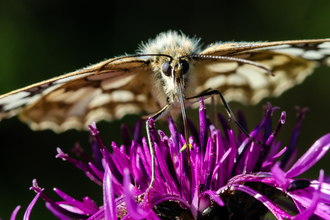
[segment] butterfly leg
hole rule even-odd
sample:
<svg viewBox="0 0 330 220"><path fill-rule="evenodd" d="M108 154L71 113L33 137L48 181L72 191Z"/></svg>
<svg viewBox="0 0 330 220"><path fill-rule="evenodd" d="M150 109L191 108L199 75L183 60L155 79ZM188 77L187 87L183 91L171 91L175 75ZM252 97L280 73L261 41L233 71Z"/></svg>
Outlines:
<svg viewBox="0 0 330 220"><path fill-rule="evenodd" d="M151 137L150 132L150 119L156 121L160 119L166 115L170 110L172 108L172 104L169 104L167 105L153 116L148 118L148 119L146 122L146 128L148 140L149 150L151 155L152 163L152 173L150 185L149 184L148 190L150 190L153 186L155 179L155 155L154 144Z"/></svg>
<svg viewBox="0 0 330 220"><path fill-rule="evenodd" d="M214 96L212 96L211 99L211 120L212 124L216 126L216 115L215 117L216 113L216 110Z"/></svg>
<svg viewBox="0 0 330 220"><path fill-rule="evenodd" d="M198 102L201 97L205 98L205 99L219 95L223 104L224 104L226 111L229 117L235 124L240 130L242 132L252 141L263 146L263 145L265 145L251 137L249 134L238 122L235 117L227 102L224 98L222 94L219 90L211 90L213 91L208 91L202 94L192 97L185 99L188 101L193 103Z"/></svg>

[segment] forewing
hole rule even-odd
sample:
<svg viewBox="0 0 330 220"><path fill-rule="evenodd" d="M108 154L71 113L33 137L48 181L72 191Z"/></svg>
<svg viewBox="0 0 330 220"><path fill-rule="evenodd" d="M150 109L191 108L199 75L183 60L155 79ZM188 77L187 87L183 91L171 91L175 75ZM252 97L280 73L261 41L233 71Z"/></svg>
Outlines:
<svg viewBox="0 0 330 220"><path fill-rule="evenodd" d="M58 133L72 128L79 129L85 128L94 121L105 120L111 120L115 118L121 118L124 114L144 112L149 110L154 111L148 88L148 79L151 75L148 68L148 64L145 60L126 58L112 62L110 60L49 80L0 96L0 119L7 118L19 114L20 119L29 124L32 129L36 130L47 129L51 129Z"/></svg>
<svg viewBox="0 0 330 220"><path fill-rule="evenodd" d="M197 62L196 66L197 82L196 94L210 88L217 89L223 93L227 101L234 100L239 102L256 104L264 97L281 95L283 92L297 84L301 83L306 77L312 73L315 67L321 64L330 65L330 39L323 39L320 40L284 41L280 42L232 43L220 44L209 47L200 54L204 55L221 56L236 57L256 62L272 70L275 76L271 76L263 69L247 64L230 61L221 61L209 59L203 59Z"/></svg>

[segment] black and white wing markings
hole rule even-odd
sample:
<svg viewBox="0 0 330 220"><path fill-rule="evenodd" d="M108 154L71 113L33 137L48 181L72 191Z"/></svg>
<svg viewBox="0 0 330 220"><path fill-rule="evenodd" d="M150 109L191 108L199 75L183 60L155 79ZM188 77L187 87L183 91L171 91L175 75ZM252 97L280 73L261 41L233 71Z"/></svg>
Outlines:
<svg viewBox="0 0 330 220"><path fill-rule="evenodd" d="M233 100L245 103L257 104L262 98L270 96L278 96L288 89L301 82L309 75L313 72L314 68L321 64L330 65L330 39L323 39L321 40L282 41L279 42L233 43L220 44L209 47L199 54L204 55L225 56L241 58L259 63L273 71L276 77L271 77L262 69L246 64L230 61L220 61L214 60L202 61L196 64L197 72L202 73L197 75L197 83L196 94L210 88L220 90L228 101Z"/></svg>
<svg viewBox="0 0 330 220"><path fill-rule="evenodd" d="M9 93L0 96L0 120L4 118L8 118L21 112L23 107L31 104L39 100L43 96L55 90L61 86L67 81L73 80L77 78L83 77L87 75L94 74L92 73L81 73L79 71L71 73L35 84L31 85L21 89L13 91Z"/></svg>
<svg viewBox="0 0 330 220"><path fill-rule="evenodd" d="M16 91L0 96L0 120L4 118L8 118L18 114L21 120L29 124L33 130L51 129L57 132L61 132L72 128L79 129L86 126L94 121L105 120L111 120L115 118L121 118L124 114L153 111L159 107L151 103L148 85L150 76L150 73L146 67L148 62L144 60L136 59L126 59L124 60L118 60L112 63L105 61L95 65L62 76L38 83ZM137 73L140 77L135 77Z"/></svg>

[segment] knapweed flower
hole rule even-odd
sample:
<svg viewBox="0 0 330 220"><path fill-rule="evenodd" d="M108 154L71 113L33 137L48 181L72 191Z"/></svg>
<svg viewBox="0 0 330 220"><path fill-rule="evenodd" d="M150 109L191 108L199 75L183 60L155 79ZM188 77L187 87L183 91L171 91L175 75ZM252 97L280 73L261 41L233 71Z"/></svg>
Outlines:
<svg viewBox="0 0 330 220"><path fill-rule="evenodd" d="M74 164L85 172L88 177L97 184L103 186L103 206L98 206L87 196L80 201L57 189L54 191L64 200L56 202L46 196L35 180L31 189L37 192L46 202L46 207L60 219L104 219L108 220L117 219L263 219L269 210L278 219L298 219L319 218L330 219L330 184L324 182L324 171L320 170L318 180L295 178L312 167L326 153L330 146L330 134L325 135L315 142L306 153L294 163L296 154L296 143L303 114L305 110L299 110L298 122L289 147L281 147L279 142L275 140L278 133L285 122L286 115L283 111L276 129L272 132L270 118L274 110L269 104L262 121L250 134L251 138L265 144L261 145L240 133L235 136L233 130L228 125L223 116L218 115L224 131L222 134L206 117L206 112L203 100L201 100L199 112L200 132L189 120L189 125L192 135L189 140L192 147L190 153L190 159L191 169L189 169L187 151L179 152L185 144L185 139L178 131L171 117L169 117L169 124L170 136L159 130L158 135L153 120L149 122L150 133L155 146L156 162L156 178L154 187L148 190L151 179L151 156L146 139L141 137L141 122L137 123L133 141L129 141L127 128L123 126L123 135L126 141L124 145L119 147L113 142L111 153L102 143L95 123L90 127L94 159L87 159L89 163L84 163L70 157L59 149L57 156ZM240 124L245 127L241 113L239 113ZM83 154L78 146L75 151Z"/></svg>

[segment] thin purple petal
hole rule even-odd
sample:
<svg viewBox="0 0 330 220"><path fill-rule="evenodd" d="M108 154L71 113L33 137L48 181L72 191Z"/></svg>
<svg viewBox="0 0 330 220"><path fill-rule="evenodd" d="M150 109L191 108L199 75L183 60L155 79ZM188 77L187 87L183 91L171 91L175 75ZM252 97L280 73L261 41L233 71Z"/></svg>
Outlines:
<svg viewBox="0 0 330 220"><path fill-rule="evenodd" d="M61 198L65 200L66 204L73 206L79 209L85 213L86 214L91 215L98 211L98 207L96 210L95 207L85 203L81 202L76 199L75 199L62 191L56 188L54 188L54 190ZM79 214L81 214L80 212Z"/></svg>
<svg viewBox="0 0 330 220"><path fill-rule="evenodd" d="M112 142L113 154L115 155L116 159L116 160L121 168L121 169L128 168L129 166L129 157L124 153L120 150L114 142Z"/></svg>
<svg viewBox="0 0 330 220"><path fill-rule="evenodd" d="M111 172L108 166L106 166L105 169L105 173L103 181L103 195L104 205L105 219L108 220L117 220L117 216L115 200L115 196L111 178L112 176Z"/></svg>
<svg viewBox="0 0 330 220"><path fill-rule="evenodd" d="M142 219L147 217L148 215L148 213L140 208L136 202L134 196L132 195L131 188L130 175L129 170L125 168L124 171L124 178L123 183L124 187L125 201L129 215L134 219Z"/></svg>
<svg viewBox="0 0 330 220"><path fill-rule="evenodd" d="M279 185L283 185L287 183L287 181L285 177L285 173L280 167L280 163L279 161L274 164L274 165L271 169L271 173L272 173L275 180Z"/></svg>
<svg viewBox="0 0 330 220"><path fill-rule="evenodd" d="M204 155L205 151L205 149L207 141L207 137L206 120L206 108L202 97L200 100L199 116L200 128L200 142L201 154Z"/></svg>
<svg viewBox="0 0 330 220"><path fill-rule="evenodd" d="M43 190L42 188L36 195L29 205L24 214L23 220L29 220L29 219L32 209L36 202Z"/></svg>
<svg viewBox="0 0 330 220"><path fill-rule="evenodd" d="M196 218L197 220L199 209L199 203L200 191L198 186L199 185L199 182L196 183L198 184L195 188L194 191L193 196L194 194L194 196L191 203L191 207L190 209L192 214L195 220Z"/></svg>
<svg viewBox="0 0 330 220"><path fill-rule="evenodd" d="M218 170L220 167L224 162L230 153L232 149L233 148L229 148L225 153L220 160L216 165L213 171L212 178L212 180L214 180L216 173L217 175ZM224 177L219 177L222 178Z"/></svg>
<svg viewBox="0 0 330 220"><path fill-rule="evenodd" d="M164 157L161 153L158 145L156 143L155 146L155 151L158 162L159 163L160 169L165 179L165 183L169 185L169 192L175 195L179 195L178 187L179 183L177 179L174 180L171 175L169 171L169 167L166 164Z"/></svg>
<svg viewBox="0 0 330 220"><path fill-rule="evenodd" d="M20 205L16 207L12 213L11 218L10 216L10 220L15 220L16 218L16 216L21 207Z"/></svg>
<svg viewBox="0 0 330 220"><path fill-rule="evenodd" d="M62 213L60 212L51 205L50 203L46 202L46 204L45 204L47 209L49 209L55 216L61 220L70 220L72 219L66 216Z"/></svg>
<svg viewBox="0 0 330 220"><path fill-rule="evenodd" d="M329 150L330 146L330 133L325 135L316 141L302 157L296 162L286 174L287 179L288 178L292 178L299 175L303 173L310 168L323 157L325 153Z"/></svg>
<svg viewBox="0 0 330 220"><path fill-rule="evenodd" d="M88 220L104 220L104 209L101 209L92 216L87 219Z"/></svg>
<svg viewBox="0 0 330 220"><path fill-rule="evenodd" d="M102 172L95 167L93 163L90 163L88 164L90 168L97 177L102 180L104 176L103 172Z"/></svg>
<svg viewBox="0 0 330 220"><path fill-rule="evenodd" d="M93 136L99 135L97 134L99 133L97 129L95 121L94 123L93 121L92 125L88 125L89 128Z"/></svg>

